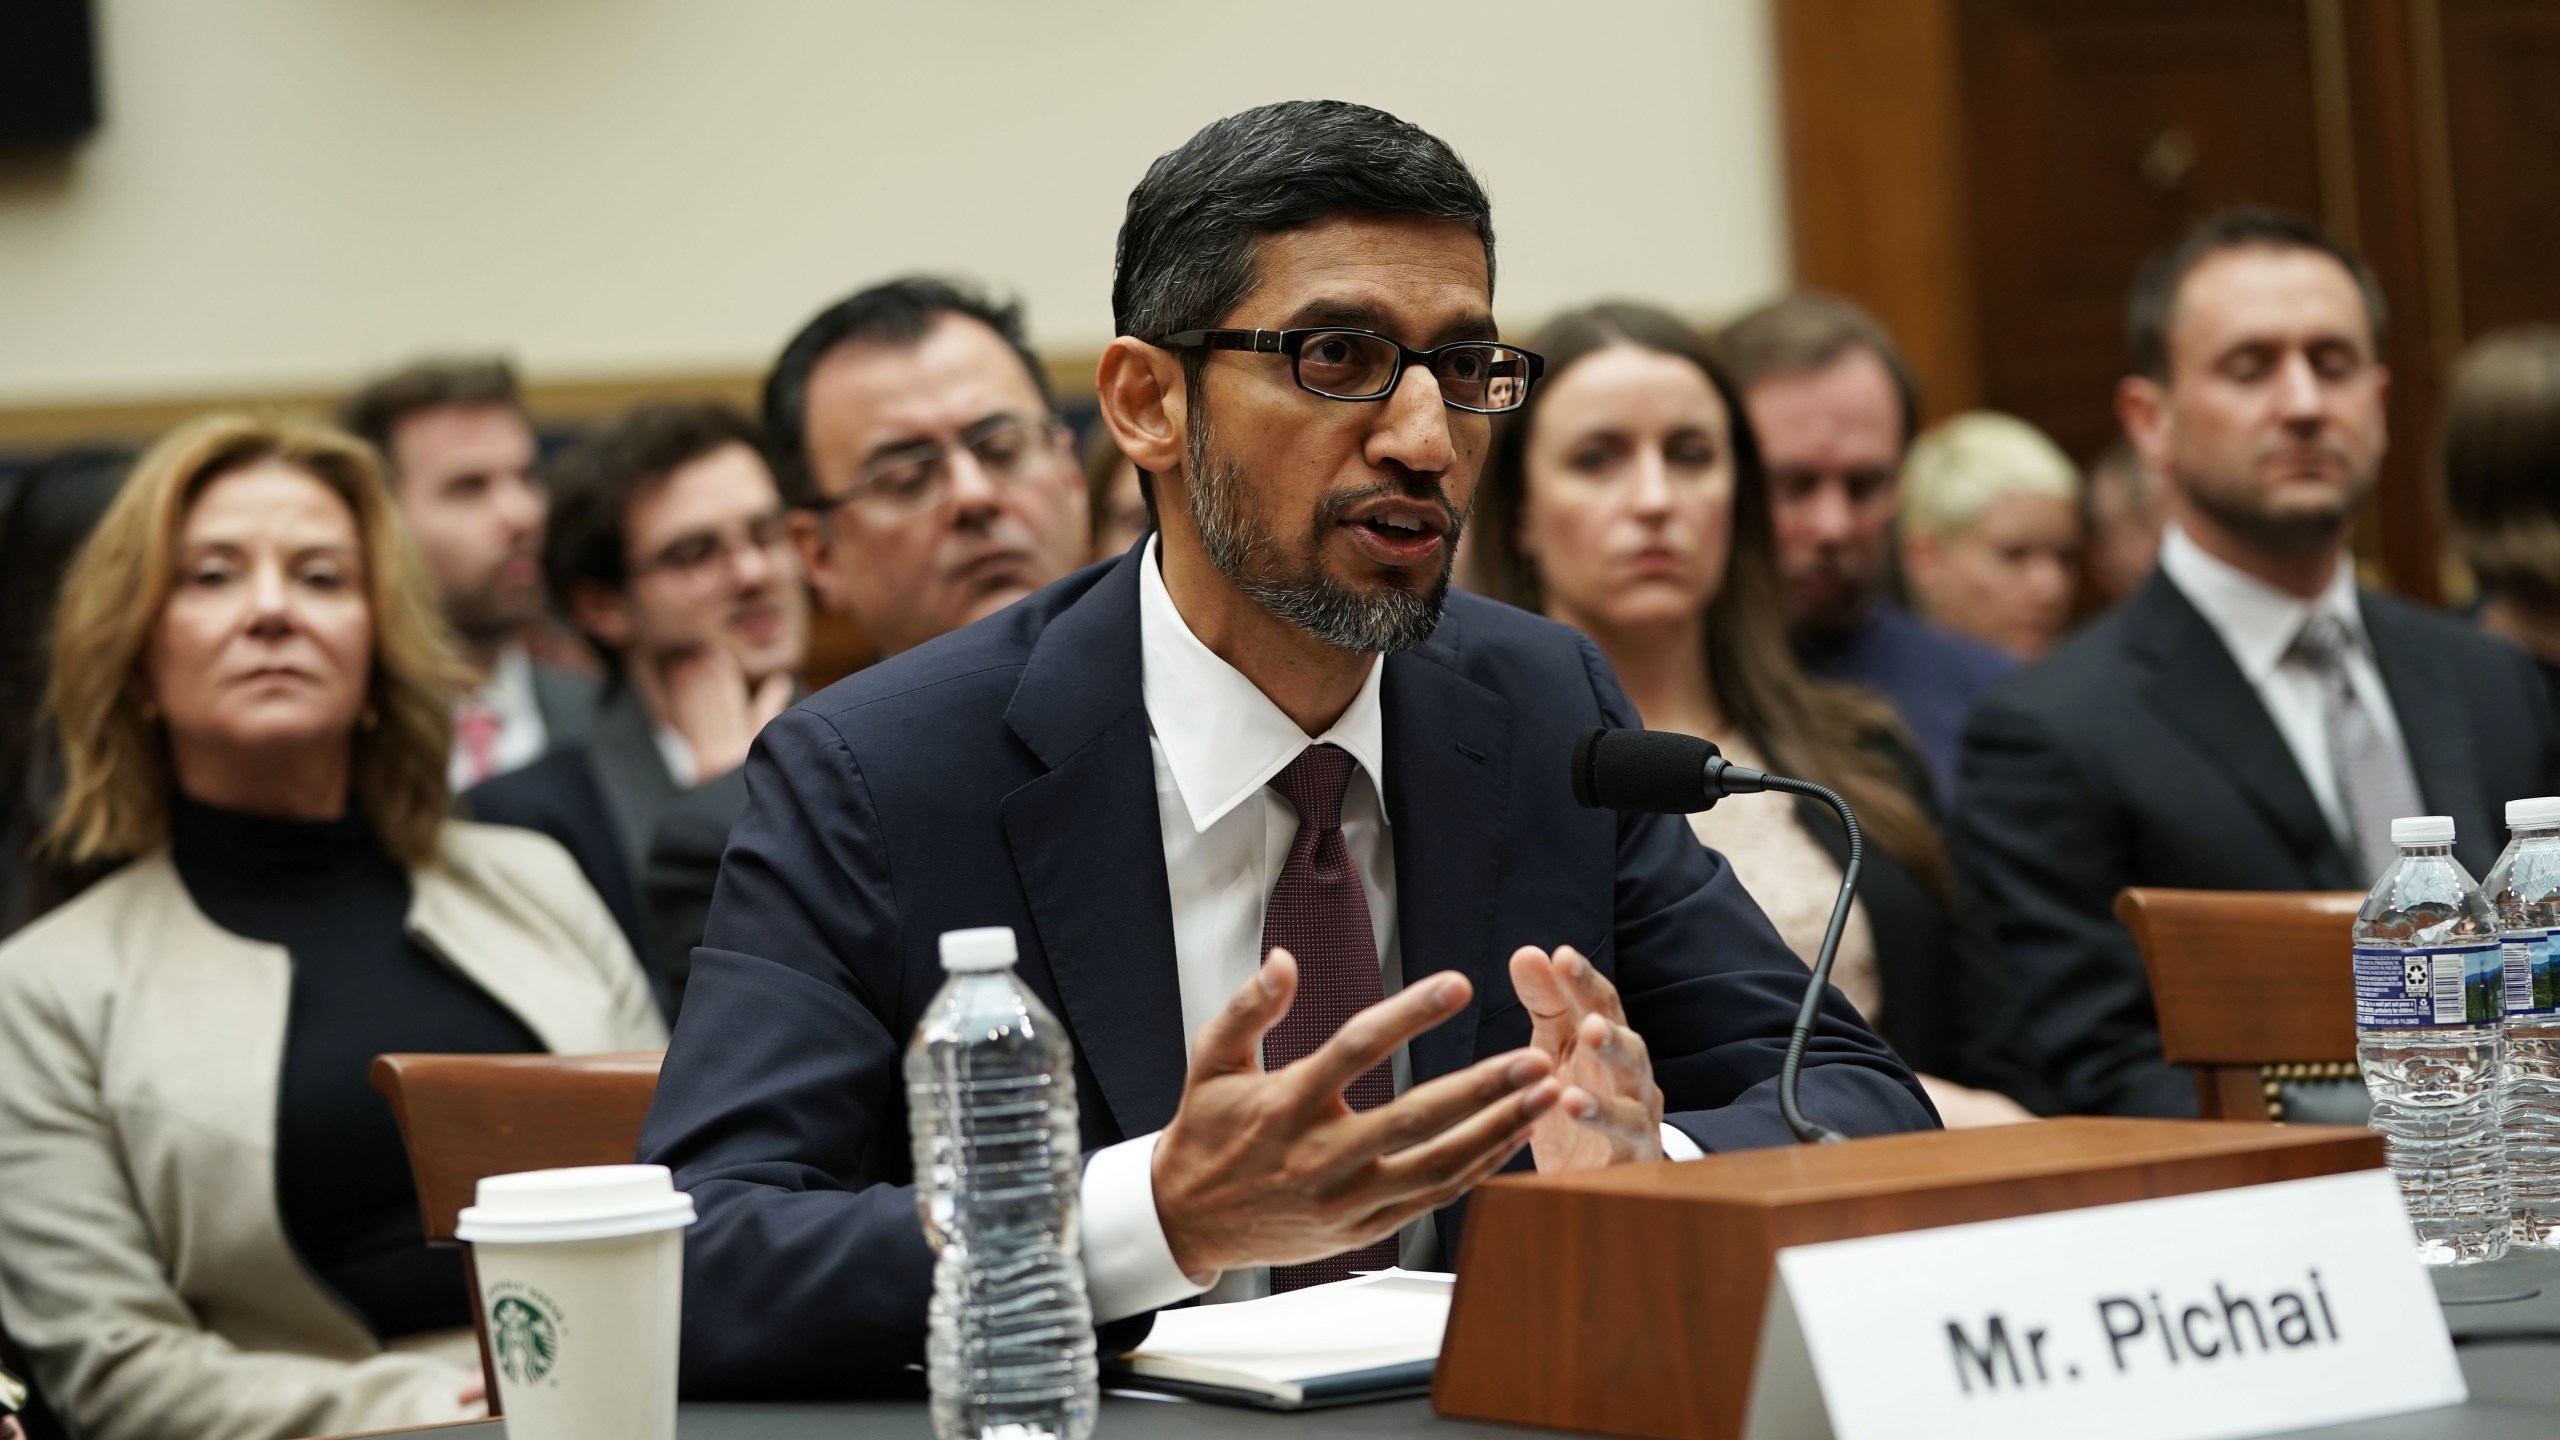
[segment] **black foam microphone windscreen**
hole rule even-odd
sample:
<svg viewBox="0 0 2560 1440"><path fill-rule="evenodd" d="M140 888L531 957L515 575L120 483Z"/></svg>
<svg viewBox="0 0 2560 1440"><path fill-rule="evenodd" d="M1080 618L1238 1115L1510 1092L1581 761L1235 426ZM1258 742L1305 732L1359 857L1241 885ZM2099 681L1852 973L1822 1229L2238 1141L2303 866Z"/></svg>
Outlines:
<svg viewBox="0 0 2560 1440"><path fill-rule="evenodd" d="M1709 809L1719 797L1707 787L1705 763L1720 752L1714 744L1696 737L1660 731L1590 727L1576 741L1572 767L1574 798L1585 807L1668 814L1685 814Z"/></svg>

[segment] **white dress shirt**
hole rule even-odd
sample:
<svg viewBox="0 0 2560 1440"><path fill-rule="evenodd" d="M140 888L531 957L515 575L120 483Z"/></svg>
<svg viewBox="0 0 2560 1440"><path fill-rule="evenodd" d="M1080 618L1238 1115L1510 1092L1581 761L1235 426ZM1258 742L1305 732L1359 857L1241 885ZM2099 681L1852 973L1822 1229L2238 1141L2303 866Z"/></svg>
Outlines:
<svg viewBox="0 0 2560 1440"><path fill-rule="evenodd" d="M481 780L514 771L544 756L549 738L534 685L533 663L527 647L519 640L501 649L486 682L462 702L464 708L477 704L488 709L498 722L487 776L478 775L458 733L449 760L449 782L457 794Z"/></svg>
<svg viewBox="0 0 2560 1440"><path fill-rule="evenodd" d="M1312 743L1337 744L1356 761L1343 802L1342 829L1367 902L1384 992L1393 994L1401 984L1393 847L1384 808L1382 665L1374 658L1361 688L1333 726L1312 740L1255 685L1196 638L1163 584L1152 537L1139 563L1142 694L1148 712L1161 835L1169 887L1185 1040L1216 1015L1259 966L1266 903L1297 833L1297 814L1267 783ZM1190 1278L1175 1265L1156 1213L1150 1178L1155 1133L1097 1151L1087 1164L1081 1189L1083 1252L1089 1295L1097 1320L1118 1319L1205 1292L1210 1302L1251 1298L1268 1292L1266 1268ZM1437 1263L1436 1233L1427 1215L1402 1232L1402 1261L1412 1269ZM1665 1154L1694 1159L1702 1152L1685 1134L1665 1125ZM1392 1059L1397 1094L1410 1084L1410 1057L1400 1048Z"/></svg>
<svg viewBox="0 0 2560 1440"><path fill-rule="evenodd" d="M2329 586L2310 601L2283 592L2207 553L2173 523L2163 533L2159 567L2216 632L2276 726L2334 834L2347 838L2349 829L2326 736L2323 683L2313 670L2285 657L2309 618L2324 611L2342 622L2349 640L2344 660L2350 685L2386 741L2407 751L2388 691L2376 665L2360 609L2352 563L2342 555Z"/></svg>

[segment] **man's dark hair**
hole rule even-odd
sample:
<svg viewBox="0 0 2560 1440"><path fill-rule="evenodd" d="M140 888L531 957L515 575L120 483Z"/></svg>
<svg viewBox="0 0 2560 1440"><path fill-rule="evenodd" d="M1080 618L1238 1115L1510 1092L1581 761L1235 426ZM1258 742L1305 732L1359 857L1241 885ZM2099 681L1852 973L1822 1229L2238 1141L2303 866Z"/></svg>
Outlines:
<svg viewBox="0 0 2560 1440"><path fill-rule="evenodd" d="M865 342L900 348L916 345L943 315L960 315L985 325L1000 337L1022 363L1046 407L1055 412L1056 401L1048 374L1026 340L1023 311L1019 302L995 298L963 281L913 275L874 285L833 304L808 321L787 343L764 384L762 403L767 458L787 503L813 509L823 500L807 459L806 404L809 379L823 356L842 344Z"/></svg>
<svg viewBox="0 0 2560 1440"><path fill-rule="evenodd" d="M1901 408L1901 440L1906 449L1918 433L1921 417L1921 393L1917 377L1886 329L1865 310L1843 298L1815 291L1798 291L1773 300L1731 321L1718 336L1719 346L1738 384L1746 390L1766 378L1820 369L1855 347L1875 353L1889 374Z"/></svg>
<svg viewBox="0 0 2560 1440"><path fill-rule="evenodd" d="M1483 243L1490 289L1495 256L1490 202L1477 180L1450 146L1417 126L1372 107L1337 101L1292 101L1264 105L1215 121L1152 164L1130 195L1118 239L1113 304L1116 332L1152 342L1188 329L1215 327L1253 292L1259 239L1341 214L1426 217L1470 223ZM1195 386L1201 355L1184 357Z"/></svg>
<svg viewBox="0 0 2560 1440"><path fill-rule="evenodd" d="M2387 326L2387 308L2376 278L2362 259L2309 219L2285 211L2259 206L2222 210L2204 218L2169 245L2153 253L2139 269L2128 298L2125 322L2133 372L2163 382L2169 376L2169 332L2178 293L2186 277L2208 257L2226 250L2252 248L2312 251L2332 258L2348 272L2362 296L2369 319L2372 341L2378 350Z"/></svg>
<svg viewBox="0 0 2560 1440"><path fill-rule="evenodd" d="M518 379L508 361L494 359L421 361L365 385L340 405L339 425L371 445L390 466L393 436L404 421L420 413L443 408L500 406L523 413Z"/></svg>
<svg viewBox="0 0 2560 1440"><path fill-rule="evenodd" d="M641 405L583 439L556 462L550 478L551 509L544 551L545 582L560 613L574 615L569 598L580 584L591 583L619 592L629 581L629 556L625 525L630 505L681 467L734 443L759 450L761 437L755 423L737 408L717 401L667 401Z"/></svg>

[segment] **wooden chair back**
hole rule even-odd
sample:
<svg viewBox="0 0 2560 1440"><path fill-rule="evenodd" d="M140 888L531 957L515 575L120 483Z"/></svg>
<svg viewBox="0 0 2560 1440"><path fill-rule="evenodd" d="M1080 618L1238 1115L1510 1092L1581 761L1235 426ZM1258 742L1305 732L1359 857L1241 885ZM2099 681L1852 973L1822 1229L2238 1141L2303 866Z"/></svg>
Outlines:
<svg viewBox="0 0 2560 1440"><path fill-rule="evenodd" d="M548 1055L384 1054L374 1059L369 1078L393 1109L410 1160L428 1242L452 1244L459 1211L472 1203L480 1178L529 1170L632 1162L654 1092L662 1056L658 1051L575 1056ZM501 1413L498 1382L468 1246L464 1262L493 1415Z"/></svg>
<svg viewBox="0 0 2560 1440"><path fill-rule="evenodd" d="M2287 1082L2353 1079L2357 1076L2350 944L2353 920L2364 896L2353 892L2220 892L2136 887L2120 892L2114 908L2141 950L2150 983L2165 1057L2196 1069L2201 1112L2206 1119L2283 1119L2280 1091Z"/></svg>

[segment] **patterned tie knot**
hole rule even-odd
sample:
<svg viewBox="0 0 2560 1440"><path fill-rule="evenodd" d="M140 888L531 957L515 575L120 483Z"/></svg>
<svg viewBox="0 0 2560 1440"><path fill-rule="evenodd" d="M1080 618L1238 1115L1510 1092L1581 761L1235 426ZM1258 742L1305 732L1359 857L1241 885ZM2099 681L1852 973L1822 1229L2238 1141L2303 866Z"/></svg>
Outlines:
<svg viewBox="0 0 2560 1440"><path fill-rule="evenodd" d="M2308 618L2288 648L2287 657L2320 674L2326 675L2340 672L2353 641L2343 621L2334 614L2319 611Z"/></svg>
<svg viewBox="0 0 2560 1440"><path fill-rule="evenodd" d="M1341 747L1328 743L1309 746L1268 783L1296 811L1302 830L1317 834L1340 829L1343 800L1355 759Z"/></svg>

